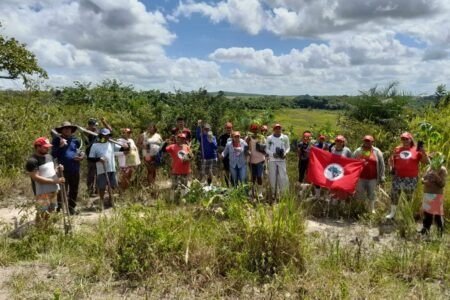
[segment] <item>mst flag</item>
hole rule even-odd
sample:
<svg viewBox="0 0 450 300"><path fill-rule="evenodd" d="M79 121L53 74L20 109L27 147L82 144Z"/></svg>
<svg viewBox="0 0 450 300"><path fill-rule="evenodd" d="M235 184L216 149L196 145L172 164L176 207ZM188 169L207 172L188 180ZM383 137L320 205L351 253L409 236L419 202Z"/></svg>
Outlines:
<svg viewBox="0 0 450 300"><path fill-rule="evenodd" d="M343 191L353 194L355 189L364 165L362 161L349 158L333 154L329 152L313 147L310 151L310 155L307 176L307 180L313 184L328 188L330 189Z"/></svg>

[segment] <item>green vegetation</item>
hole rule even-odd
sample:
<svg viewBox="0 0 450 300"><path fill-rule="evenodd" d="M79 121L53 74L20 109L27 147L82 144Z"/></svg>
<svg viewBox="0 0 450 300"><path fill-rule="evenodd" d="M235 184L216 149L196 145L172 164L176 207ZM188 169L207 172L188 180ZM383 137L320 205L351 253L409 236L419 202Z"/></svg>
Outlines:
<svg viewBox="0 0 450 300"><path fill-rule="evenodd" d="M0 34L0 72L6 71L8 76L0 76L0 79L15 79L20 78L25 85L29 86L30 80L33 75L36 75L41 78L48 78L46 71L40 67L34 54L26 49L26 45L21 43L15 39L6 37ZM0 22L0 30L2 26Z"/></svg>
<svg viewBox="0 0 450 300"><path fill-rule="evenodd" d="M448 285L450 271L448 230L441 239L434 232L427 238L416 235L417 217L420 208L421 186L411 202L401 201L395 222L387 225L384 219L389 200L381 195L377 215L367 214L366 203L351 200L335 205L322 201L310 201L301 193L296 193L297 163L294 153L288 159L288 173L291 183L291 192L274 205L249 202L245 188L230 191L225 194L205 193L196 182L178 204L172 203L164 190L156 196L139 185L118 197L116 209L75 227L72 235L64 236L59 220L48 233L34 228L23 239L13 240L2 234L0 238L0 269L15 269L5 283L13 298L195 298L305 298L314 299L345 298L421 298L444 299L450 292ZM333 111L309 109L244 109L223 95L210 95L205 91L162 93L158 91L139 91L113 80L95 86L81 83L56 90L15 92L5 91L0 93L0 134L3 142L0 146L0 190L4 205L16 200L12 188L30 190L29 182L22 172L24 160L32 151L32 140L38 136L49 135L49 130L65 119L83 125L89 117L105 117L115 129L131 126L137 135L150 121L157 121L160 132L167 137L178 115L186 116L187 126L193 129L199 118L211 123L216 134L226 121L232 121L236 129L245 132L252 121L264 124L282 123L293 141L305 128L331 136L341 132L348 138L350 147L354 149L364 134L373 134L379 147L384 150L386 158L398 143L399 132L409 130L431 151L441 151L448 158L450 133L448 127L450 108L443 103L419 110L398 105L387 106L369 105L386 98L382 93L361 94L361 101L350 102L346 111ZM372 231L390 226L392 233L374 236ZM447 187L445 208L447 216L450 212L450 190ZM316 231L310 222L311 217L317 217ZM1 230L5 232L12 228L5 224ZM168 180L161 171L159 179ZM379 118L384 109L388 115ZM399 95L400 102L407 96ZM384 122L391 117L395 122Z"/></svg>

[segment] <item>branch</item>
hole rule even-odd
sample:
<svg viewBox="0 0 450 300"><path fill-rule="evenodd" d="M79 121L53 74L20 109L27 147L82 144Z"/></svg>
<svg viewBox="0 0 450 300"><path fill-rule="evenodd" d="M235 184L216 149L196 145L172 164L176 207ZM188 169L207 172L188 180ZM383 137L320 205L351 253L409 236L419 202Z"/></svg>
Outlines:
<svg viewBox="0 0 450 300"><path fill-rule="evenodd" d="M0 79L16 79L19 77L17 76L0 76Z"/></svg>

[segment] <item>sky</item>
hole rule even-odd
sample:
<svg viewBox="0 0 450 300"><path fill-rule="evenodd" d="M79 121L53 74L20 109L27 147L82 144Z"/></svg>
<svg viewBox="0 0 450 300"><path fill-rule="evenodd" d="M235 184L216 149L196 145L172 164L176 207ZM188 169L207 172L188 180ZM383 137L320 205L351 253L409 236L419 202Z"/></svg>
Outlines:
<svg viewBox="0 0 450 300"><path fill-rule="evenodd" d="M450 89L450 1L444 0L179 0L0 0L0 34L26 43L28 49L35 53L39 63L50 75L45 85L56 87L72 85L76 81L97 84L106 79L116 79L142 90L157 89L164 91L182 90L187 91L205 88L209 91L228 91L249 93L288 95L354 95L375 86L385 86L394 81L399 83L399 89L413 95L433 94L438 84L446 84ZM23 87L20 81L0 80L0 89Z"/></svg>

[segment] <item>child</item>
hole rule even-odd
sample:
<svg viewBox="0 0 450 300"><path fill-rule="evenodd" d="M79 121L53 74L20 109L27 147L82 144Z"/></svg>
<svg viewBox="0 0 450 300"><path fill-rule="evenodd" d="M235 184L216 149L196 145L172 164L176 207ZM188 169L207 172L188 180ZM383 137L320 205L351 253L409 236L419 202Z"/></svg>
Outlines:
<svg viewBox="0 0 450 300"><path fill-rule="evenodd" d="M169 153L172 159L172 182L171 199L174 199L174 190L180 188L184 189L188 183L188 177L191 173L190 162L192 155L190 148L186 143L187 136L183 133L178 133L176 137L176 143L166 146L165 144L162 151Z"/></svg>
<svg viewBox="0 0 450 300"><path fill-rule="evenodd" d="M420 233L424 234L428 233L434 219L440 235L442 235L444 227L443 226L443 204L444 200L443 195L445 183L446 182L447 170L444 165L445 160L443 155L439 153L434 153L436 154L430 155L431 163L423 177L422 180L424 187L424 192L422 204L423 214L424 212L423 227Z"/></svg>

